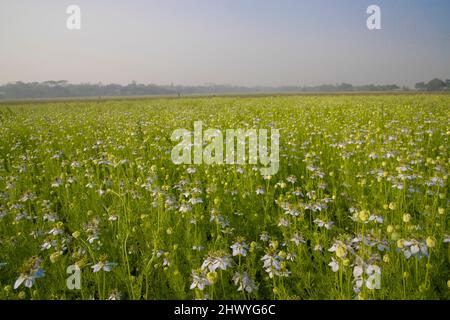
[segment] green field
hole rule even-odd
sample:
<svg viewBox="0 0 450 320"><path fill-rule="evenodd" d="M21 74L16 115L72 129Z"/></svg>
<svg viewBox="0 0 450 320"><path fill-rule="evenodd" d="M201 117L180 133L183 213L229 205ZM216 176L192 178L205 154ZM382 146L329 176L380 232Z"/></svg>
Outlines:
<svg viewBox="0 0 450 320"><path fill-rule="evenodd" d="M233 97L105 101L31 102L0 105L0 299L389 299L450 299L449 141L450 137L450 95L342 95L337 96ZM206 128L280 129L280 168L273 176L263 177L256 165L175 165L171 159L171 150L177 144L169 139L176 128L192 130L194 121L202 121ZM80 289L69 289L67 267L77 265L81 272Z"/></svg>

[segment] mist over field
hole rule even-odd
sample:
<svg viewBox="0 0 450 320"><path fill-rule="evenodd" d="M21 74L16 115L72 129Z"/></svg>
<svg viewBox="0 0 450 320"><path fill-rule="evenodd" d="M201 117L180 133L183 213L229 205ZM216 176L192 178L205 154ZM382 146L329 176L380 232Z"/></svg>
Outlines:
<svg viewBox="0 0 450 320"><path fill-rule="evenodd" d="M43 0L38 3L28 0L0 0L0 83L19 81L27 82L55 80L66 80L72 83L116 83L125 85L133 81L146 84L194 86L212 83L240 86L315 86L326 84L349 83L355 85L377 84L381 85L394 84L412 87L418 82L438 78L444 80L450 78L450 4L447 0L387 1L352 0L346 1L323 0L319 1L307 0L264 1L248 0L233 1L225 0L112 1L100 0L93 1L79 0L74 2L50 0ZM371 5L378 5L381 11L380 30L367 29L367 8ZM69 30L66 25L70 15L65 12L69 5L77 5L80 10L80 29Z"/></svg>

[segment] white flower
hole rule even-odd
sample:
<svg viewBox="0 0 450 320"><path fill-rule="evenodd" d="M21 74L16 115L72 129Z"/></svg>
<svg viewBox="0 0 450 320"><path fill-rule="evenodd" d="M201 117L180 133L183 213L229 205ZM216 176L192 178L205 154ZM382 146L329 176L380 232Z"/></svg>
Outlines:
<svg viewBox="0 0 450 320"><path fill-rule="evenodd" d="M232 256L243 255L241 256L246 256L247 254L248 249L249 249L247 244L243 241L241 242L237 242L231 246L229 247L233 250L232 255Z"/></svg>
<svg viewBox="0 0 450 320"><path fill-rule="evenodd" d="M243 272L243 273L236 272L234 276L233 275L233 280L234 284L239 286L237 291L245 291L249 293L253 293L252 292L257 290L259 288L258 287L253 280L249 277L247 272Z"/></svg>
<svg viewBox="0 0 450 320"><path fill-rule="evenodd" d="M265 189L261 187L260 187L256 189L256 193L257 195L261 195L265 194Z"/></svg>
<svg viewBox="0 0 450 320"><path fill-rule="evenodd" d="M359 278L363 273L363 267L358 265L357 264L354 268L353 272L353 276L356 278Z"/></svg>
<svg viewBox="0 0 450 320"><path fill-rule="evenodd" d="M104 261L101 261L90 268L92 268L94 273L98 272L102 270L106 272L110 272L111 271L113 267L117 266L117 263Z"/></svg>
<svg viewBox="0 0 450 320"><path fill-rule="evenodd" d="M295 176L291 175L292 176L288 176L286 179L287 181L293 184L297 181L297 178Z"/></svg>
<svg viewBox="0 0 450 320"><path fill-rule="evenodd" d="M305 241L302 236L297 233L296 232L290 240L291 241L295 243L297 247L300 243L305 243Z"/></svg>
<svg viewBox="0 0 450 320"><path fill-rule="evenodd" d="M370 215L368 221L374 221L380 224L383 224L384 222L384 220L382 216L376 215Z"/></svg>
<svg viewBox="0 0 450 320"><path fill-rule="evenodd" d="M53 235L55 235L53 236L64 234L64 231L61 229L58 228L54 228L52 229L47 233Z"/></svg>
<svg viewBox="0 0 450 320"><path fill-rule="evenodd" d="M333 272L337 272L339 269L339 265L333 257L332 258L332 262L331 262L328 264L332 269Z"/></svg>
<svg viewBox="0 0 450 320"><path fill-rule="evenodd" d="M120 300L121 298L121 293L118 291L117 290L113 290L110 294L107 300Z"/></svg>
<svg viewBox="0 0 450 320"><path fill-rule="evenodd" d="M265 241L265 242L270 240L270 237L268 233L267 232L263 232L262 234L261 232L260 239L261 241Z"/></svg>
<svg viewBox="0 0 450 320"><path fill-rule="evenodd" d="M283 258L280 256L274 253L268 253L260 259L263 261L263 267L268 274L271 279L275 276L287 277L290 275L290 271L286 269L285 263Z"/></svg>
<svg viewBox="0 0 450 320"><path fill-rule="evenodd" d="M313 222L317 224L319 228L325 227L327 230L331 229L334 223L334 222L331 221L325 222L319 219L315 219Z"/></svg>
<svg viewBox="0 0 450 320"><path fill-rule="evenodd" d="M179 210L181 213L185 213L191 211L192 209L190 205L184 203L180 205Z"/></svg>
<svg viewBox="0 0 450 320"><path fill-rule="evenodd" d="M188 202L192 204L193 205L199 204L203 203L203 202L202 198L196 198L192 197Z"/></svg>
<svg viewBox="0 0 450 320"><path fill-rule="evenodd" d="M215 254L208 256L203 263L201 267L201 270L210 270L208 271L213 272L217 269L225 270L229 267L231 266L231 260L230 256L224 255L218 255Z"/></svg>
<svg viewBox="0 0 450 320"><path fill-rule="evenodd" d="M188 174L192 174L196 173L197 170L195 168L191 167L190 168L186 168L188 169L186 170Z"/></svg>
<svg viewBox="0 0 450 320"><path fill-rule="evenodd" d="M285 218L281 218L279 221L278 226L281 227L285 227L289 226L290 222L286 219Z"/></svg>
<svg viewBox="0 0 450 320"><path fill-rule="evenodd" d="M41 246L41 250L47 250L51 248L52 247L52 243L49 241L45 241Z"/></svg>
<svg viewBox="0 0 450 320"><path fill-rule="evenodd" d="M358 294L361 290L361 288L364 284L368 289L372 290L376 289L380 289L381 269L379 266L372 264L365 263L360 257L356 257L356 260L353 271L354 283L354 291Z"/></svg>
<svg viewBox="0 0 450 320"><path fill-rule="evenodd" d="M203 291L205 287L206 286L210 285L210 284L206 276L206 272L204 269L199 275L199 273L193 270L192 271L192 283L190 287L191 290L197 288Z"/></svg>
<svg viewBox="0 0 450 320"><path fill-rule="evenodd" d="M15 282L14 285L14 290L16 290L23 283L25 287L30 288L34 285L36 279L44 277L45 273L45 272L41 267L40 269L41 260L39 259L35 259L33 258L32 264L29 271L21 274Z"/></svg>
<svg viewBox="0 0 450 320"><path fill-rule="evenodd" d="M56 188L60 187L63 183L63 181L59 178L57 179L53 182L52 182L51 186L52 188Z"/></svg>

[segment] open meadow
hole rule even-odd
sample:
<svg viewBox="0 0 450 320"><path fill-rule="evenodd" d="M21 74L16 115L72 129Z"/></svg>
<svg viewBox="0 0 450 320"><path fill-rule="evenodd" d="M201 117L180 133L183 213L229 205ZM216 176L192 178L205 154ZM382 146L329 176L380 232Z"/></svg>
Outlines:
<svg viewBox="0 0 450 320"><path fill-rule="evenodd" d="M426 94L372 95L245 97L215 97L168 99L152 99L0 104L0 299L450 299L449 141L450 137L450 95ZM221 164L175 164L170 154L178 142L171 139L173 131L182 128L193 131L195 121L202 121L204 129L279 129L279 169L272 175L262 175L259 163Z"/></svg>

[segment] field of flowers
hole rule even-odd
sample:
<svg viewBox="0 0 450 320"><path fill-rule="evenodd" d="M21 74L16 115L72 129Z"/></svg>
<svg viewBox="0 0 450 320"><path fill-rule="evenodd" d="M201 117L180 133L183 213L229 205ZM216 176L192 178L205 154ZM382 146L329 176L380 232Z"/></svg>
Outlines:
<svg viewBox="0 0 450 320"><path fill-rule="evenodd" d="M449 141L450 137L450 95L356 95L352 96L244 97L55 102L0 105L0 299L450 299ZM278 128L280 132L280 165L278 174L263 177L255 165L175 165L171 159L171 133L178 128L192 129L194 121L202 121L207 128ZM79 273L79 282L70 277Z"/></svg>

